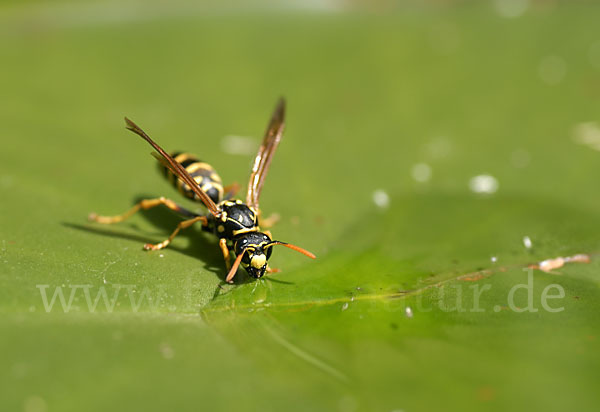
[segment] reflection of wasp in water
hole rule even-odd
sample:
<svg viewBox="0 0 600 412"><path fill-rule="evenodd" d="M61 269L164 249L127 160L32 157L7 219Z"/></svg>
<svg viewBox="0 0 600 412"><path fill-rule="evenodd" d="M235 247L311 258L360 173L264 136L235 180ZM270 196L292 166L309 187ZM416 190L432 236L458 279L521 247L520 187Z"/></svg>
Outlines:
<svg viewBox="0 0 600 412"><path fill-rule="evenodd" d="M246 201L232 199L239 188L236 184L223 188L221 179L211 166L186 153L174 153L169 155L132 121L125 118L127 128L142 137L159 153L152 153L160 162L166 176L184 196L203 203L209 211L205 216L188 210L165 198L149 199L140 202L124 214L110 217L90 214L89 219L100 223L109 224L123 221L141 209L148 209L162 204L189 219L180 222L169 238L160 243L143 245L146 250L157 250L166 247L181 229L187 228L200 221L203 230L216 234L219 239L219 244L229 271L226 281L231 283L241 263L252 278L261 278L265 272L275 272L267 264L274 245L282 245L315 259L313 254L297 246L272 239L270 231L260 231L259 222L264 226L268 226L271 222L260 219L259 198L266 175L274 153L282 136L284 125L285 102L281 98L276 107L255 160L248 186ZM232 266L230 260L230 251L235 252L236 258Z"/></svg>

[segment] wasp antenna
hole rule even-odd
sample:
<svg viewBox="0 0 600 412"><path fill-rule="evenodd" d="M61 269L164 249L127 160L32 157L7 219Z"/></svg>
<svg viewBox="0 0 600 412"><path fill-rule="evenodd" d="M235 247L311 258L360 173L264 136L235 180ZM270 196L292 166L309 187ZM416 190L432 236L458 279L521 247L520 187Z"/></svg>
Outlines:
<svg viewBox="0 0 600 412"><path fill-rule="evenodd" d="M226 282L231 283L233 283L233 279L241 262L243 256L245 252L245 251L238 255L231 268L226 278Z"/></svg>
<svg viewBox="0 0 600 412"><path fill-rule="evenodd" d="M300 253L301 253L306 256L313 259L316 259L316 256L312 253L298 246L284 242L278 241L272 241L265 247L271 247L275 245L281 245L289 248Z"/></svg>

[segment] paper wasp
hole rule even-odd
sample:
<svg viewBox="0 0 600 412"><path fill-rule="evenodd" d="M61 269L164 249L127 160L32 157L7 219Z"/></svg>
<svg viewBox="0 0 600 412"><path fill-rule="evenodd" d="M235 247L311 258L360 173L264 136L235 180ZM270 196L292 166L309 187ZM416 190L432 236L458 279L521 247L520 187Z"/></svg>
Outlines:
<svg viewBox="0 0 600 412"><path fill-rule="evenodd" d="M187 228L199 222L203 230L216 235L228 270L226 281L231 283L241 263L250 276L257 279L262 277L265 272L276 272L269 267L267 262L271 255L273 246L282 245L314 259L315 255L297 246L272 239L270 231L260 229L259 222L265 226L267 222L260 218L259 199L264 181L275 151L281 139L284 126L285 100L279 99L254 162L248 185L245 203L233 197L239 188L236 184L223 188L220 177L211 166L186 153L178 153L168 154L131 120L125 118L126 128L142 137L157 151L151 154L160 162L166 176L184 196L204 204L209 213L199 214L183 208L171 200L163 197L143 200L125 213L115 216L100 216L94 213L89 215L89 220L105 224L121 222L139 211L163 205L188 219L179 223L177 227L165 241L155 244L144 244L144 250L158 250L167 246L181 229ZM232 266L230 256L232 252L237 256Z"/></svg>

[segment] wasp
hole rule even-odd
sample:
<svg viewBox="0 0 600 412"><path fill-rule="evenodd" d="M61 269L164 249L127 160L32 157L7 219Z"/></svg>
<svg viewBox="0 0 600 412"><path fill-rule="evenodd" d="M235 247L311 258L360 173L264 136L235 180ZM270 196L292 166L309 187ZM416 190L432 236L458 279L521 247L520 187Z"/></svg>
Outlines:
<svg viewBox="0 0 600 412"><path fill-rule="evenodd" d="M249 180L245 202L234 197L239 188L237 183L223 188L221 179L212 166L199 160L190 154L177 152L168 154L138 126L126 117L126 128L138 135L152 146L157 151L152 154L158 161L165 175L185 197L203 204L208 212L204 214L193 212L164 197L143 200L123 214L114 216L101 216L94 213L89 214L89 220L104 224L110 224L123 221L139 211L163 205L185 218L177 226L168 238L162 242L155 244L144 244L144 250L157 250L167 247L179 231L200 223L203 230L216 235L228 272L225 280L231 284L241 264L252 278L260 279L266 272L275 272L279 270L270 268L267 262L271 256L273 246L279 245L284 246L314 259L316 255L295 245L273 239L270 230L261 230L260 225L266 228L273 223L274 218L262 219L259 204L259 199L268 170L283 133L285 112L285 100L281 97L276 106L255 159ZM231 265L232 254L236 259Z"/></svg>

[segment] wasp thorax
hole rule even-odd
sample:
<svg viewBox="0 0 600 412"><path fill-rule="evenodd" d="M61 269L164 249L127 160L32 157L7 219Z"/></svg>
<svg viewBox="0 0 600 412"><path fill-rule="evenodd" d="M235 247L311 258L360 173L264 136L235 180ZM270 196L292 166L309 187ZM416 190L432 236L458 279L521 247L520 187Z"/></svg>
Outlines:
<svg viewBox="0 0 600 412"><path fill-rule="evenodd" d="M221 238L233 239L245 233L256 231L258 224L258 219L255 210L244 204L239 200L227 200L222 202L218 206L221 212L220 216L213 218L209 217L211 227L217 236Z"/></svg>

